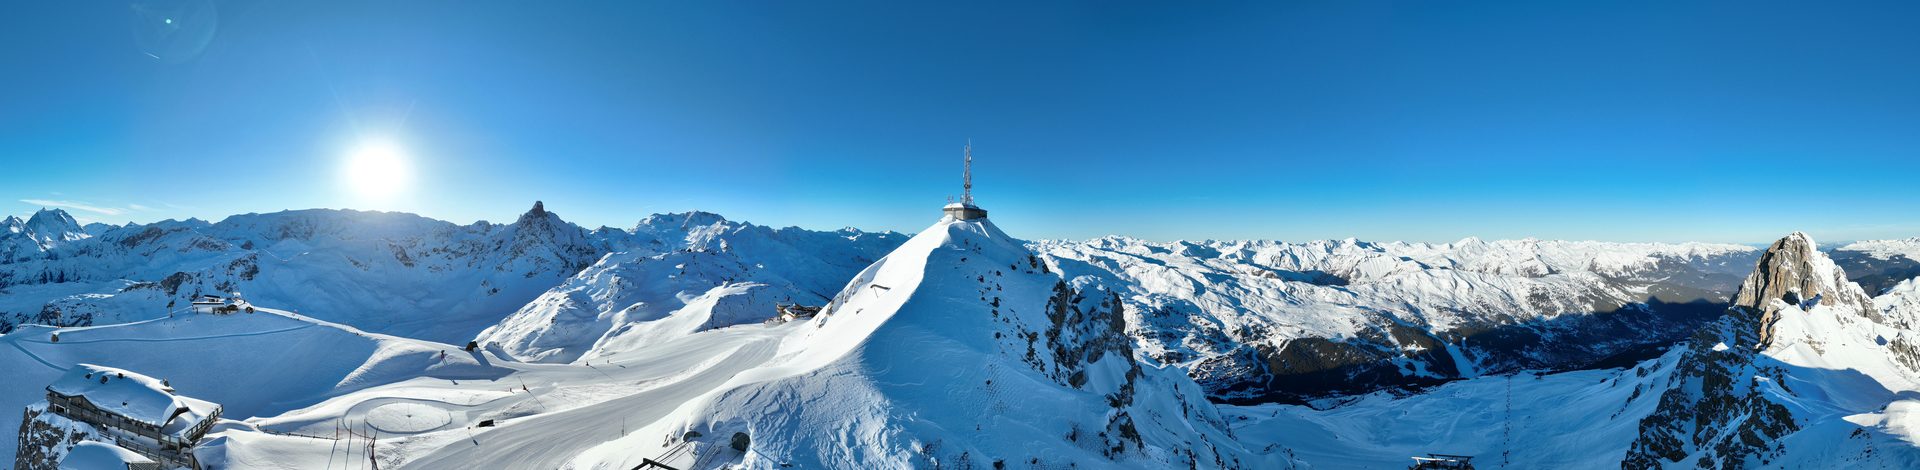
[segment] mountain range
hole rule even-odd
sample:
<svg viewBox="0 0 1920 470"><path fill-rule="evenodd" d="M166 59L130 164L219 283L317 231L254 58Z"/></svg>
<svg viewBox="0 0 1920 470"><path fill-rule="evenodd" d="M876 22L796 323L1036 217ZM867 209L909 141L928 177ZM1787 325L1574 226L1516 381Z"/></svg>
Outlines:
<svg viewBox="0 0 1920 470"><path fill-rule="evenodd" d="M918 234L763 227L701 212L650 215L628 229L579 227L538 203L510 224L455 224L403 213L311 210L86 228L58 209L0 222L0 350L0 365L17 372L0 391L0 421L82 435L74 423L51 423L34 402L55 373L85 361L142 371L229 406L229 418L197 452L231 467L272 456L310 463L349 458L286 436L329 434L342 420L385 428L391 448L358 456L409 467L624 468L673 457L695 467L1025 467L1380 468L1426 452L1461 453L1521 467L1805 468L1845 461L1898 466L1915 462L1907 414L1920 356L1914 325L1920 239L1853 242L1824 250L1800 233L1768 246L1465 239L1454 243L1086 240L1020 241L986 220L944 219ZM203 295L243 296L263 313L220 318L189 312L185 304ZM42 468L73 442L23 440L18 468ZM229 377L263 370L280 379L238 388ZM785 321L774 317L795 307L820 313ZM512 423L480 430L480 420Z"/></svg>

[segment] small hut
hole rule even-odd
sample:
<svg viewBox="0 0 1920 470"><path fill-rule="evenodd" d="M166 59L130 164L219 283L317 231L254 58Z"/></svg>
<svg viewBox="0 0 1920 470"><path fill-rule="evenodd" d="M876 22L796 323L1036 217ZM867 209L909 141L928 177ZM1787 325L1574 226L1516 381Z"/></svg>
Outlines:
<svg viewBox="0 0 1920 470"><path fill-rule="evenodd" d="M795 304L776 304L777 320L784 322L810 318L818 314L822 309L822 307L816 306L807 306Z"/></svg>
<svg viewBox="0 0 1920 470"><path fill-rule="evenodd" d="M227 298L215 296L200 296L191 303L193 313L220 314L232 314L242 312L253 313L254 309L249 302L239 297Z"/></svg>
<svg viewBox="0 0 1920 470"><path fill-rule="evenodd" d="M1457 455L1428 453L1425 457L1412 457L1415 463L1408 470L1475 470L1470 462L1473 457Z"/></svg>
<svg viewBox="0 0 1920 470"><path fill-rule="evenodd" d="M191 310L195 313L216 313L215 311L227 304L227 300L217 296L204 295L194 299L190 304Z"/></svg>

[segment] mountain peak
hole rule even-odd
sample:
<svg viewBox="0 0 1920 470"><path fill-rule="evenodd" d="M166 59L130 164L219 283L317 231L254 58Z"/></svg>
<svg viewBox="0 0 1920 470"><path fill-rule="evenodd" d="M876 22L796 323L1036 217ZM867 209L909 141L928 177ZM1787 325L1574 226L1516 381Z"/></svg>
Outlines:
<svg viewBox="0 0 1920 470"><path fill-rule="evenodd" d="M516 221L514 225L522 227L547 227L542 230L552 230L552 228L564 224L557 213L551 212L545 209L543 202L537 200L530 210L522 214Z"/></svg>
<svg viewBox="0 0 1920 470"><path fill-rule="evenodd" d="M39 243L43 249L50 248L58 244L87 237L79 223L65 211L58 209L41 209L33 215L21 226L19 231L25 233Z"/></svg>
<svg viewBox="0 0 1920 470"><path fill-rule="evenodd" d="M26 227L40 231L44 234L51 233L64 233L80 231L80 226L76 220L64 210L58 209L41 209L31 216L26 222Z"/></svg>
<svg viewBox="0 0 1920 470"><path fill-rule="evenodd" d="M697 210L673 213L655 214L642 219L636 226L636 231L658 231L662 229L672 229L687 230L699 227L705 227L730 222L725 217L715 213Z"/></svg>
<svg viewBox="0 0 1920 470"><path fill-rule="evenodd" d="M1872 301L1857 284L1850 282L1842 270L1824 253L1818 251L1816 242L1804 232L1793 232L1770 245L1762 255L1753 271L1740 286L1730 307L1757 320L1759 340L1756 346L1764 350L1772 341L1772 324L1779 320L1779 313L1791 306L1805 311L1824 306L1861 316L1871 316Z"/></svg>

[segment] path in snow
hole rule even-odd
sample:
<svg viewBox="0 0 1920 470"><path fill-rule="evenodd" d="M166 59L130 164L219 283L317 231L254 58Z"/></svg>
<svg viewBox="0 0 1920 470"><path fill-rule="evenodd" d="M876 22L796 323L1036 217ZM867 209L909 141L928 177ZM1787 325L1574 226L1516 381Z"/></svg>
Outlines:
<svg viewBox="0 0 1920 470"><path fill-rule="evenodd" d="M310 322L299 326L263 331L187 337L143 338L108 338L88 340L64 340L56 343L51 341L22 339L18 342L27 342L43 344L58 345L85 344L111 342L171 342L258 336L288 332L319 326Z"/></svg>
<svg viewBox="0 0 1920 470"><path fill-rule="evenodd" d="M760 365L772 358L779 345L779 338L758 338L741 345L722 360L669 385L588 406L507 421L502 427L478 435L475 441L456 442L406 464L406 468L560 468L579 454L601 443L620 437L623 424L629 433L665 416L684 402L713 390L740 372Z"/></svg>
<svg viewBox="0 0 1920 470"><path fill-rule="evenodd" d="M26 356L47 367L62 371L66 371L68 368L57 366L20 345L20 341L6 341Z"/></svg>

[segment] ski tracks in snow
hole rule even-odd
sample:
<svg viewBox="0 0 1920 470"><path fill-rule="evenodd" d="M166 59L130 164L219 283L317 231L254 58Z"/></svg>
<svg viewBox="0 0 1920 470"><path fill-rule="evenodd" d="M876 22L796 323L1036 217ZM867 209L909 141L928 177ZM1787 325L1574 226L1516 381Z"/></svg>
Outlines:
<svg viewBox="0 0 1920 470"><path fill-rule="evenodd" d="M579 454L600 444L620 437L624 425L628 432L665 417L684 402L714 390L740 372L763 364L774 356L779 344L777 337L752 341L740 346L722 360L672 384L587 406L517 419L493 430L478 435L475 441L458 441L406 464L403 468L560 468Z"/></svg>

